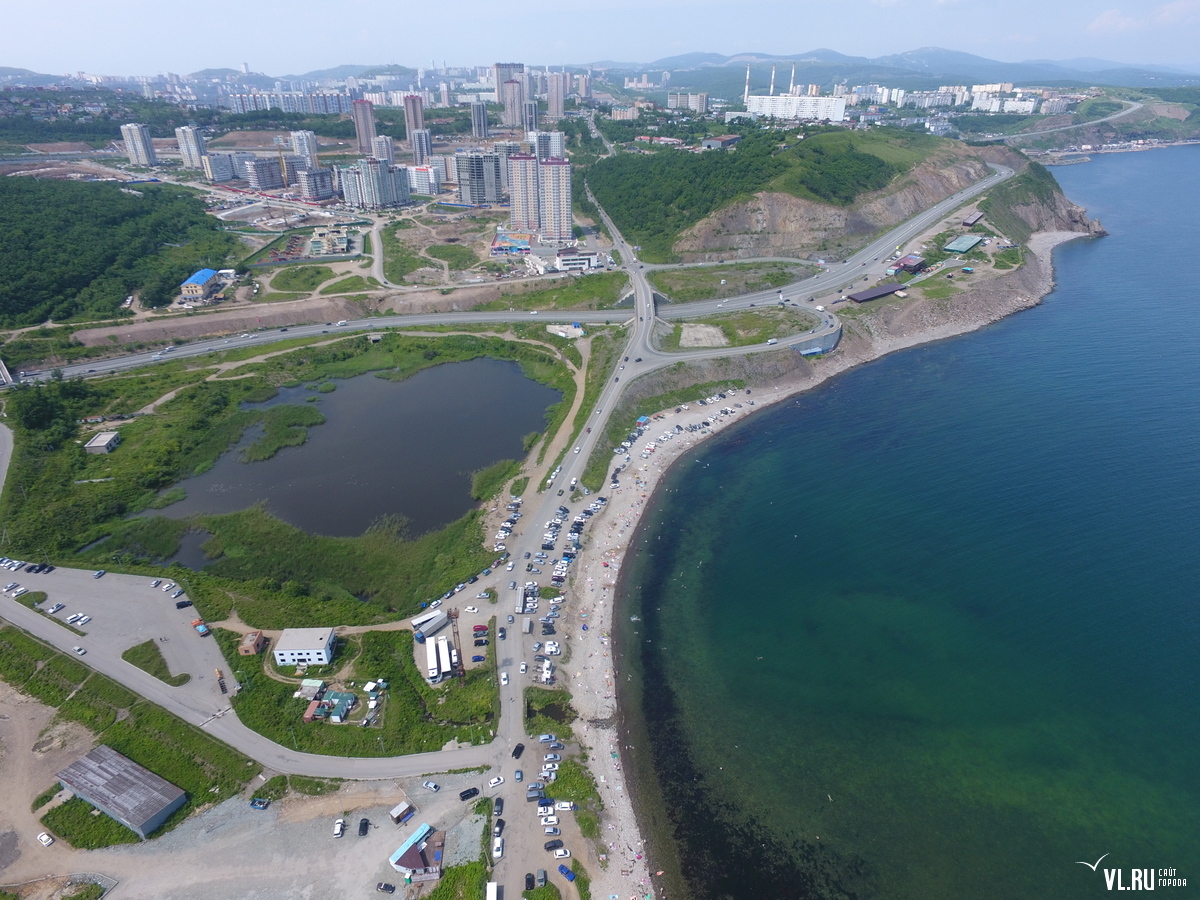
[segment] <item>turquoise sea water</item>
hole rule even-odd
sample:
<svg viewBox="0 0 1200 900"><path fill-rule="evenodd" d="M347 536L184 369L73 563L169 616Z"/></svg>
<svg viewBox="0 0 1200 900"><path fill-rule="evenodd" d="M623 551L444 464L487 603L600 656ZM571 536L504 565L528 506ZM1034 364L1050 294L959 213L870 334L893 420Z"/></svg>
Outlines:
<svg viewBox="0 0 1200 900"><path fill-rule="evenodd" d="M619 641L639 779L652 829L652 849L667 866L669 894L700 897L1067 898L1107 895L1103 868L1176 868L1194 895L1200 878L1200 294L1196 286L1200 146L1097 158L1089 164L1053 170L1069 197L1103 220L1111 236L1062 246L1055 255L1058 286L1041 306L971 335L900 353L858 369L726 432L677 464L642 525L622 585ZM1109 853L1096 873L1082 865Z"/></svg>

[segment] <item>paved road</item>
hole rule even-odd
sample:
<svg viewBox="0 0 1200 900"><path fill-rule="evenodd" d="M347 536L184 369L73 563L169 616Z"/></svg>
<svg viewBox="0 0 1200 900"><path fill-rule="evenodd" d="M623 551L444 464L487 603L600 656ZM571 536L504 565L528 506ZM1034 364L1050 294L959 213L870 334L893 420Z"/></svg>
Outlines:
<svg viewBox="0 0 1200 900"><path fill-rule="evenodd" d="M1116 113L1099 119L1077 124L1030 132L1024 132L1016 134L991 138L979 138L978 140L988 142L1008 142L1030 137L1035 137L1058 132L1067 131L1111 121L1129 115L1143 107L1142 103L1134 101L1121 101L1128 103L1127 107Z"/></svg>

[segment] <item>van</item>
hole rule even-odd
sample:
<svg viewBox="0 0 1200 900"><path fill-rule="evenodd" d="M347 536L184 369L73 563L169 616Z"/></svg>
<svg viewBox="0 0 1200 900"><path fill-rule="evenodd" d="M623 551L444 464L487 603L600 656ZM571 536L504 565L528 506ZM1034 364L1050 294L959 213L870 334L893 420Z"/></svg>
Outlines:
<svg viewBox="0 0 1200 900"><path fill-rule="evenodd" d="M774 345L778 343L777 339L773 338L766 340L767 345Z"/></svg>
<svg viewBox="0 0 1200 900"><path fill-rule="evenodd" d="M347 326L348 324L347 320L339 320L336 324L337 327Z"/></svg>

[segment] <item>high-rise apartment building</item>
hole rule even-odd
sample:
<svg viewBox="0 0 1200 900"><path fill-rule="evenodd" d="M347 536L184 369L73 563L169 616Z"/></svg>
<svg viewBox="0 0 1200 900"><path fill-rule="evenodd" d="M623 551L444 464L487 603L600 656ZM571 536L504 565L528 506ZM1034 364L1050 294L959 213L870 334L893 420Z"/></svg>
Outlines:
<svg viewBox="0 0 1200 900"><path fill-rule="evenodd" d="M565 99L570 94L571 82L571 74L564 72L551 72L548 76L548 88L547 92L548 104L547 114L552 119L559 119L565 116Z"/></svg>
<svg viewBox="0 0 1200 900"><path fill-rule="evenodd" d="M521 121L522 105L525 101L524 79L525 67L520 63L495 63L492 75L498 101L504 104L504 112L502 118L502 124L509 127L518 127ZM508 88L508 82L515 82L515 88Z"/></svg>
<svg viewBox="0 0 1200 900"><path fill-rule="evenodd" d="M318 147L315 133L307 130L291 132L290 137L291 146L294 153L305 160L309 169L319 168L318 157Z"/></svg>
<svg viewBox="0 0 1200 900"><path fill-rule="evenodd" d="M526 141L530 145L531 151L538 159L560 158L566 158L565 145L565 133L556 131L530 131L526 137Z"/></svg>
<svg viewBox="0 0 1200 900"><path fill-rule="evenodd" d="M201 158L202 166L206 178L211 182L219 183L246 178L245 161L255 159L255 154L244 151L237 151L233 153L210 153Z"/></svg>
<svg viewBox="0 0 1200 900"><path fill-rule="evenodd" d="M410 190L412 194L428 196L435 196L441 192L441 179L439 169L433 166L412 166L407 168Z"/></svg>
<svg viewBox="0 0 1200 900"><path fill-rule="evenodd" d="M470 104L472 131L472 137L479 139L484 139L488 137L488 114L485 102L475 101Z"/></svg>
<svg viewBox="0 0 1200 900"><path fill-rule="evenodd" d="M183 168L198 169L203 169L202 158L206 152L204 139L200 129L195 126L185 126L174 129L181 154Z"/></svg>
<svg viewBox="0 0 1200 900"><path fill-rule="evenodd" d="M494 141L492 147L493 151L500 157L501 175L501 183L504 190L509 190L509 182L510 172L507 160L511 157L526 152L519 141Z"/></svg>
<svg viewBox="0 0 1200 900"><path fill-rule="evenodd" d="M245 177L251 189L260 191L276 189L284 187L283 173L279 159L257 158L246 160L244 164Z"/></svg>
<svg viewBox="0 0 1200 900"><path fill-rule="evenodd" d="M507 157L508 171L508 188L510 200L510 230L538 234L541 225L538 162L537 158L530 154L514 154Z"/></svg>
<svg viewBox="0 0 1200 900"><path fill-rule="evenodd" d="M391 208L409 202L409 188L407 174L403 168L389 165L385 162L374 158L367 158L359 161L355 166L339 167L338 172L340 186L346 203L353 207L367 209Z"/></svg>
<svg viewBox="0 0 1200 900"><path fill-rule="evenodd" d="M425 128L424 119L424 100L420 95L408 94L403 99L406 133L410 140L414 131Z"/></svg>
<svg viewBox="0 0 1200 900"><path fill-rule="evenodd" d="M439 105L443 108L451 107L450 86L447 82L441 82L439 86Z"/></svg>
<svg viewBox="0 0 1200 900"><path fill-rule="evenodd" d="M500 202L502 191L499 155L494 153L468 153L455 155L460 202L476 205Z"/></svg>
<svg viewBox="0 0 1200 900"><path fill-rule="evenodd" d="M425 165L432 155L432 141L431 132L427 129L421 128L410 132L410 146L413 152L414 164L419 165Z"/></svg>
<svg viewBox="0 0 1200 900"><path fill-rule="evenodd" d="M538 172L540 235L548 241L567 241L573 238L571 165L567 159L545 159L538 161Z"/></svg>
<svg viewBox="0 0 1200 900"><path fill-rule="evenodd" d="M591 78L590 74L585 73L578 76L577 85L577 94L582 99L590 99L592 95L591 88Z"/></svg>
<svg viewBox="0 0 1200 900"><path fill-rule="evenodd" d="M393 141L391 137L386 135L379 135L372 142L372 157L387 163L389 165L395 165L395 150Z"/></svg>
<svg viewBox="0 0 1200 900"><path fill-rule="evenodd" d="M523 103L521 125L522 129L527 132L536 131L538 127L539 117L539 107L536 100L530 100Z"/></svg>
<svg viewBox="0 0 1200 900"><path fill-rule="evenodd" d="M330 169L312 168L298 172L297 177L302 199L309 201L322 201L332 199L334 195L333 173Z"/></svg>
<svg viewBox="0 0 1200 900"><path fill-rule="evenodd" d="M370 154L372 149L372 142L376 136L373 104L366 100L354 100L351 105L351 115L355 126L356 136L356 144L358 151L363 154Z"/></svg>
<svg viewBox="0 0 1200 900"><path fill-rule="evenodd" d="M147 126L143 124L132 123L121 126L121 133L125 144L127 156L132 164L140 166L152 167L157 165L157 159L152 140Z"/></svg>

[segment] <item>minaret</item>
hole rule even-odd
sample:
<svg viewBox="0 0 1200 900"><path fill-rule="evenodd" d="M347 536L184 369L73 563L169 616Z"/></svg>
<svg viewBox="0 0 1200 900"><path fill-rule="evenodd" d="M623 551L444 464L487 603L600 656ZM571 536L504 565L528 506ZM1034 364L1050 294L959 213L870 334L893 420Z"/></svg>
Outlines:
<svg viewBox="0 0 1200 900"><path fill-rule="evenodd" d="M776 71L776 66L772 65L772 70L769 93L770 96L774 96L775 85Z"/></svg>
<svg viewBox="0 0 1200 900"><path fill-rule="evenodd" d="M750 87L750 62L747 66L743 102L744 104L748 103L748 99Z"/></svg>

